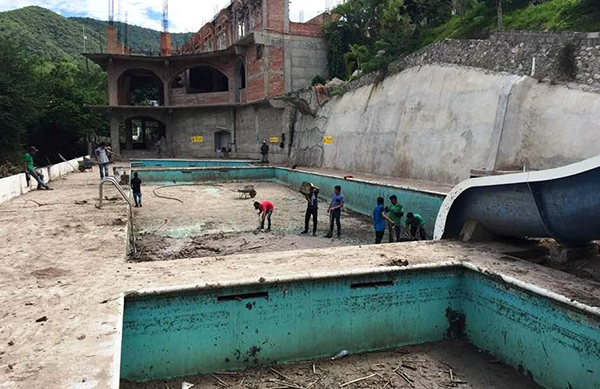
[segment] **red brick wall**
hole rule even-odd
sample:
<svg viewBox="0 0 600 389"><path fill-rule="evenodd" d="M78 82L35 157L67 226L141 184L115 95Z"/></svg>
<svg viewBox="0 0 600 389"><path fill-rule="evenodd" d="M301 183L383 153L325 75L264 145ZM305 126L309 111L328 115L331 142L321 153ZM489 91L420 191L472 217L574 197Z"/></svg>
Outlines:
<svg viewBox="0 0 600 389"><path fill-rule="evenodd" d="M262 0L267 2L267 15L268 19L267 24L267 29L268 29L283 33L284 29L284 20L285 16L284 7L284 0Z"/></svg>
<svg viewBox="0 0 600 389"><path fill-rule="evenodd" d="M192 105L215 104L225 104L230 103L230 92L217 92L213 93L191 94L183 94L179 93L173 93L171 100L171 105Z"/></svg>
<svg viewBox="0 0 600 389"><path fill-rule="evenodd" d="M267 47L268 59L269 72L274 71L278 71L283 72L284 68L284 53L283 48L279 47Z"/></svg>
<svg viewBox="0 0 600 389"><path fill-rule="evenodd" d="M277 97L283 95L285 91L284 84L284 76L281 74L269 74L268 93L268 97L271 98Z"/></svg>
<svg viewBox="0 0 600 389"><path fill-rule="evenodd" d="M264 74L259 74L246 81L247 83L246 91L247 97L247 101L250 102L260 100L264 98Z"/></svg>
<svg viewBox="0 0 600 389"><path fill-rule="evenodd" d="M302 23L290 22L290 34L293 35L308 36L313 37L317 37L321 35L321 28L322 28L320 24L312 24Z"/></svg>

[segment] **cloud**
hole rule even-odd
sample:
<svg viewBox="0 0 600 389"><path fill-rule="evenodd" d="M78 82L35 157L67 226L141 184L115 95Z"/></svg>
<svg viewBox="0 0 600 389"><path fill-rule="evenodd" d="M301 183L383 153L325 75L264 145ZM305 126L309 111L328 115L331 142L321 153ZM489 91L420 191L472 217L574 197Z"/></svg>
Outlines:
<svg viewBox="0 0 600 389"><path fill-rule="evenodd" d="M205 23L212 20L217 11L230 4L230 0L200 0L196 1L182 0L169 0L169 14L170 32L186 32L197 31ZM66 16L78 16L104 20L108 20L108 0L0 0L0 11L4 11L34 5L46 8ZM157 30L162 29L161 24L163 4L163 0L121 0L121 19L124 20L127 11L128 23ZM303 12L303 20L306 21L324 11L328 4L331 8L340 0L290 0L290 20L295 21L300 21L301 12ZM117 19L118 4L120 0L115 0L115 19Z"/></svg>

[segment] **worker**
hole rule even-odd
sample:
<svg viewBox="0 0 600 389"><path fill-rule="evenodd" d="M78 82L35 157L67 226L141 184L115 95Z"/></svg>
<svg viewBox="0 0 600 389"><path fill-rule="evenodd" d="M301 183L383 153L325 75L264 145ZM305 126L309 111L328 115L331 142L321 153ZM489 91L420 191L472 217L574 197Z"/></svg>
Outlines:
<svg viewBox="0 0 600 389"><path fill-rule="evenodd" d="M29 185L29 177L33 177L38 183L37 189L39 190L43 189L48 190L53 190L49 186L44 183L44 177L42 173L38 171L34 165L33 158L39 150L34 146L30 146L28 152L24 156L24 170L26 177L27 184Z"/></svg>
<svg viewBox="0 0 600 389"><path fill-rule="evenodd" d="M334 222L335 221L337 225L337 234L338 240L341 236L341 212L344 205L345 198L343 194L341 194L341 186L337 185L339 186L335 186L333 196L327 212L330 214L330 224L329 233L324 237L328 238L332 238L333 234Z"/></svg>
<svg viewBox="0 0 600 389"><path fill-rule="evenodd" d="M392 223L388 223L389 229L389 242L392 243L394 242L394 234L396 242L400 242L401 230L401 225L403 214L403 206L399 204L396 195L393 195L389 197L391 204L386 207L386 211L387 215L393 222L393 227Z"/></svg>
<svg viewBox="0 0 600 389"><path fill-rule="evenodd" d="M262 157L262 163L266 163L267 164L269 163L268 158L269 147L266 141L263 141L263 143L260 150Z"/></svg>
<svg viewBox="0 0 600 389"><path fill-rule="evenodd" d="M134 172L134 177L131 181L131 186L133 194L134 201L135 203L135 207L142 207L142 199L141 186L142 182L140 178L139 177L138 172Z"/></svg>
<svg viewBox="0 0 600 389"><path fill-rule="evenodd" d="M269 232L271 229L271 219L274 209L274 204L267 200L259 202L254 202L254 208L258 211L258 215L260 215L260 224L259 228L260 230L264 229L264 224L266 218L268 221L268 227L266 231Z"/></svg>
<svg viewBox="0 0 600 389"><path fill-rule="evenodd" d="M99 167L100 171L100 178L102 179L109 176L109 164L110 162L106 148L106 143L101 143L98 148L94 151L94 155Z"/></svg>
<svg viewBox="0 0 600 389"><path fill-rule="evenodd" d="M307 234L309 230L309 223L312 215L313 221L313 236L316 236L317 227L318 207L318 202L319 188L310 183L309 193L306 195L307 203L307 209L305 215L305 230L300 234Z"/></svg>
<svg viewBox="0 0 600 389"><path fill-rule="evenodd" d="M425 223L423 218L418 214L414 214L410 211L407 215L406 226L405 230L410 236L414 240L426 240L427 238L425 228Z"/></svg>
<svg viewBox="0 0 600 389"><path fill-rule="evenodd" d="M376 238L376 244L382 243L381 242L385 233L386 225L386 220L391 226L395 226L394 222L386 215L384 204L384 197L378 197L376 206L373 213L375 234Z"/></svg>

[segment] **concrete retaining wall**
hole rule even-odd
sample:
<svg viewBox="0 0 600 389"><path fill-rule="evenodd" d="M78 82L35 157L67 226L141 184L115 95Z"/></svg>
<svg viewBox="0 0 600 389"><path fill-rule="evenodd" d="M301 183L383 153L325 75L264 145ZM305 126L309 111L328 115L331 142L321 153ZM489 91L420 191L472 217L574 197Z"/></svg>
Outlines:
<svg viewBox="0 0 600 389"><path fill-rule="evenodd" d="M294 128L294 141L290 163L450 183L457 183L470 177L470 169L506 170L527 168L535 170L561 166L567 163L583 160L600 153L600 95L558 85L543 84L525 76L519 76L450 65L427 65L408 69L387 78L383 82L367 85L329 101L318 110L315 116L299 113ZM324 136L331 136L331 144L324 144Z"/></svg>
<svg viewBox="0 0 600 389"><path fill-rule="evenodd" d="M24 172L20 174L0 179L0 204L1 204L13 198L29 192L37 187L37 182L32 178L28 187ZM82 161L83 157L71 160L70 161L61 163L38 169L44 176L44 180L46 183L57 179L74 171L78 166L78 161Z"/></svg>

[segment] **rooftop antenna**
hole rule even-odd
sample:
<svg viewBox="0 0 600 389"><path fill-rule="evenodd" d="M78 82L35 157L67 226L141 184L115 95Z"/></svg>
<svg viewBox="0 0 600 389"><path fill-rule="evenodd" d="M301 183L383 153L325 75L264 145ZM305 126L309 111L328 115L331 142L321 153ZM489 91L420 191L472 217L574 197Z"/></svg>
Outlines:
<svg viewBox="0 0 600 389"><path fill-rule="evenodd" d="M108 0L108 22L110 26L114 26L114 0Z"/></svg>
<svg viewBox="0 0 600 389"><path fill-rule="evenodd" d="M118 25L117 32L117 38L118 42L123 40L122 34L123 35L121 19L122 12L121 5L121 0L117 0L117 27Z"/></svg>
<svg viewBox="0 0 600 389"><path fill-rule="evenodd" d="M123 41L124 47L128 47L128 13L126 10L125 15L124 34L124 39Z"/></svg>
<svg viewBox="0 0 600 389"><path fill-rule="evenodd" d="M164 33L168 33L169 29L168 12L168 0L163 0L163 16L162 23L163 31Z"/></svg>
<svg viewBox="0 0 600 389"><path fill-rule="evenodd" d="M302 23L304 22L304 10L300 10L299 13L299 22Z"/></svg>

